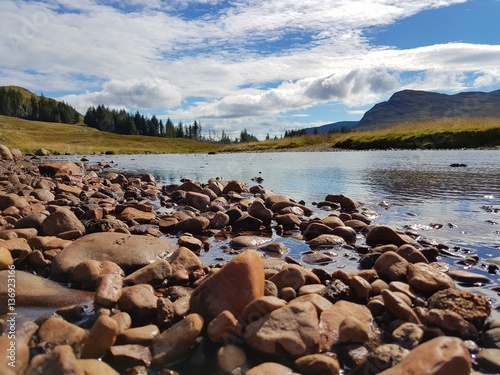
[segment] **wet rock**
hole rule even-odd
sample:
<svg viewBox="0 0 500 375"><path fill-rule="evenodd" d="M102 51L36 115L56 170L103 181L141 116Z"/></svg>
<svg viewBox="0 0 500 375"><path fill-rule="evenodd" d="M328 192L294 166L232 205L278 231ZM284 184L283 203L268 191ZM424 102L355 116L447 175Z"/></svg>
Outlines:
<svg viewBox="0 0 500 375"><path fill-rule="evenodd" d="M462 283L469 284L477 284L475 283L483 284L487 284L491 282L491 281L487 276L475 273L462 270L453 270L449 272L448 273L448 274L452 279Z"/></svg>
<svg viewBox="0 0 500 375"><path fill-rule="evenodd" d="M80 263L86 260L108 261L112 261L122 268L127 274L147 265L158 258L162 258L173 252L176 248L175 244L168 240L155 238L148 236L130 235L119 233L94 233L82 237L78 239L61 251L54 259L52 263L51 276L55 279L61 280L68 279L74 268Z"/></svg>
<svg viewBox="0 0 500 375"><path fill-rule="evenodd" d="M182 247L185 247L198 254L200 253L203 247L203 245L202 241L197 238L188 235L184 235L178 238L178 245Z"/></svg>
<svg viewBox="0 0 500 375"><path fill-rule="evenodd" d="M12 340L7 333L0 337L0 350L2 354L0 357L0 372L4 375L9 375L22 374L28 366L30 355L28 344L16 338L14 345L11 344ZM15 360L15 368L8 364Z"/></svg>
<svg viewBox="0 0 500 375"><path fill-rule="evenodd" d="M135 326L146 322L155 321L157 308L157 301L158 297L155 295L154 290L150 284L139 284L128 287L122 289L122 294L118 302L118 304L120 311L127 312L131 317Z"/></svg>
<svg viewBox="0 0 500 375"><path fill-rule="evenodd" d="M487 348L491 348L500 349L500 327L496 327L485 331L482 335L481 340L482 344Z"/></svg>
<svg viewBox="0 0 500 375"><path fill-rule="evenodd" d="M196 217L188 218L178 222L176 226L176 230L182 232L187 232L193 234L200 234L204 232L210 225L210 221L206 218L201 216Z"/></svg>
<svg viewBox="0 0 500 375"><path fill-rule="evenodd" d="M122 332L127 329L131 328L132 324L132 320L129 314L125 312L119 312L115 314L110 317L115 320L116 320L119 326L119 332Z"/></svg>
<svg viewBox="0 0 500 375"><path fill-rule="evenodd" d="M331 235L335 235L343 238L345 241L350 243L355 242L357 236L356 232L353 228L346 226L339 226L335 228L334 228Z"/></svg>
<svg viewBox="0 0 500 375"><path fill-rule="evenodd" d="M297 297L288 303L291 304L299 302L308 302L312 303L315 307L317 311L318 315L319 315L324 311L332 307L334 303L332 303L325 298L320 295L315 293L310 293L312 294L308 294Z"/></svg>
<svg viewBox="0 0 500 375"><path fill-rule="evenodd" d="M62 319L55 317L50 317L41 325L37 332L40 342L55 345L69 345L76 349L82 345L87 337L87 332L83 329Z"/></svg>
<svg viewBox="0 0 500 375"><path fill-rule="evenodd" d="M85 375L99 374L100 375L119 375L119 373L113 369L110 365L100 360L96 359L78 359L77 362L77 366L83 371Z"/></svg>
<svg viewBox="0 0 500 375"><path fill-rule="evenodd" d="M323 354L312 354L300 358L295 361L295 366L299 372L303 375L332 374L336 374L340 372L340 367L337 359L331 357Z"/></svg>
<svg viewBox="0 0 500 375"><path fill-rule="evenodd" d="M320 338L318 320L315 307L310 303L306 302L302 302L283 307L273 311L269 314L255 321L248 324L245 329L244 337L246 343L259 352L278 358L285 356L293 358L297 358L308 354L312 354L317 351Z"/></svg>
<svg viewBox="0 0 500 375"><path fill-rule="evenodd" d="M210 228L215 229L222 229L229 224L230 220L230 217L225 213L220 211L215 213L215 214L210 221Z"/></svg>
<svg viewBox="0 0 500 375"><path fill-rule="evenodd" d="M76 176L83 176L83 171L81 167L74 163L70 162L52 162L50 163L45 163L38 166L39 171L43 175L47 175L51 177Z"/></svg>
<svg viewBox="0 0 500 375"><path fill-rule="evenodd" d="M245 235L241 236L238 236L232 239L229 244L233 249L252 248L256 247L261 246L272 241L272 238L259 236L250 236Z"/></svg>
<svg viewBox="0 0 500 375"><path fill-rule="evenodd" d="M123 221L135 221L141 224L147 224L156 218L155 212L147 212L131 207L126 207L121 213L118 218Z"/></svg>
<svg viewBox="0 0 500 375"><path fill-rule="evenodd" d="M369 340L371 332L371 328L369 324L366 324L366 322L362 322L354 316L346 317L341 321L339 327L339 342L344 343L362 343Z"/></svg>
<svg viewBox="0 0 500 375"><path fill-rule="evenodd" d="M370 310L365 306L353 303L345 300L342 300L337 302L330 308L322 312L320 316L320 332L321 338L320 347L322 351L331 351L332 347L339 339L339 331L341 322L346 318L354 316L364 325L371 325L372 321L372 316Z"/></svg>
<svg viewBox="0 0 500 375"><path fill-rule="evenodd" d="M272 282L277 285L278 291L286 287L290 287L297 291L305 284L305 277L299 269L295 268L284 268L275 275L268 280Z"/></svg>
<svg viewBox="0 0 500 375"><path fill-rule="evenodd" d="M345 241L342 237L331 234L322 234L306 242L310 247L311 249L326 248L339 247L345 245Z"/></svg>
<svg viewBox="0 0 500 375"><path fill-rule="evenodd" d="M286 213L288 214L277 215L275 218L276 222L280 225L287 229L292 229L299 226L301 222L300 218L296 215L292 213Z"/></svg>
<svg viewBox="0 0 500 375"><path fill-rule="evenodd" d="M216 273L205 279L195 290L191 296L190 303L190 311L198 313L207 321L211 321L221 312L228 309L236 318L240 317L243 310L247 304L264 295L264 272L262 262L260 256L256 251L248 250L235 257Z"/></svg>
<svg viewBox="0 0 500 375"><path fill-rule="evenodd" d="M374 349L368 356L364 364L364 370L363 374L370 375L386 373L386 371L390 371L398 364L406 358L409 353L409 351L396 344L383 344ZM421 375L428 373L420 372L413 373ZM394 374L403 374L394 372Z"/></svg>
<svg viewBox="0 0 500 375"><path fill-rule="evenodd" d="M66 345L60 345L55 347L52 351L46 354L41 354L34 357L31 362L30 366L25 373L25 375L55 374L85 375L84 371L79 367L77 358L76 358L74 353L70 346Z"/></svg>
<svg viewBox="0 0 500 375"><path fill-rule="evenodd" d="M244 350L238 346L234 345L225 345L220 348L217 353L217 359L218 369L220 373L224 375L244 373L248 366L247 363L247 358L246 354Z"/></svg>
<svg viewBox="0 0 500 375"><path fill-rule="evenodd" d="M190 250L184 247L180 247L175 251L167 258L169 263L172 270L172 274L181 271L191 272L204 267L200 260L199 257Z"/></svg>
<svg viewBox="0 0 500 375"><path fill-rule="evenodd" d="M401 246L405 244L414 244L416 240L406 235L397 233L393 228L386 226L380 225L372 228L369 232L366 238L366 243L371 246L374 246L388 244L392 244L397 246Z"/></svg>
<svg viewBox="0 0 500 375"><path fill-rule="evenodd" d="M76 216L73 212L66 208L61 208L49 215L43 222L40 229L41 233L46 236L56 236L63 232L75 230L85 233L86 230L84 225Z"/></svg>
<svg viewBox="0 0 500 375"><path fill-rule="evenodd" d="M246 375L290 375L294 374L292 369L278 363L270 362L266 362L252 368L246 372Z"/></svg>
<svg viewBox="0 0 500 375"><path fill-rule="evenodd" d="M95 260L85 260L77 265L73 270L70 277L70 280L79 284L84 288L90 290L95 289L97 281L102 275L109 274L116 274L124 277L123 271L116 263L108 261L104 261L100 262Z"/></svg>
<svg viewBox="0 0 500 375"><path fill-rule="evenodd" d="M396 253L405 259L410 263L429 263L426 257L418 250L413 246L408 244L407 244L400 246L396 251Z"/></svg>
<svg viewBox="0 0 500 375"><path fill-rule="evenodd" d="M419 324L421 323L417 315L410 306L407 302L406 302L398 295L396 293L386 289L381 292L386 309L389 312L395 317L404 321Z"/></svg>
<svg viewBox="0 0 500 375"><path fill-rule="evenodd" d="M278 298L274 296L264 296L254 300L247 305L244 309L241 316L244 322L248 323L257 320L273 311L283 307L286 305L286 301L282 299Z"/></svg>
<svg viewBox="0 0 500 375"><path fill-rule="evenodd" d="M288 251L288 249L284 243L278 242L271 242L258 247L258 250L274 254L282 255Z"/></svg>
<svg viewBox="0 0 500 375"><path fill-rule="evenodd" d="M158 259L152 263L138 270L127 276L124 280L124 284L128 286L131 285L144 284L148 284L154 286L158 286L172 275L172 269L168 261L164 259Z"/></svg>
<svg viewBox="0 0 500 375"><path fill-rule="evenodd" d="M391 251L388 251L384 253L375 261L374 268L379 276L379 277L388 282L393 281L406 281L407 275L408 261L395 252Z"/></svg>
<svg viewBox="0 0 500 375"><path fill-rule="evenodd" d="M185 201L186 204L200 210L204 210L209 206L210 202L210 197L203 193L199 192L188 191L186 194Z"/></svg>
<svg viewBox="0 0 500 375"><path fill-rule="evenodd" d="M372 289L371 285L368 281L363 278L359 276L353 276L350 280L349 289L350 287L350 295L360 300L366 300L371 293Z"/></svg>
<svg viewBox="0 0 500 375"><path fill-rule="evenodd" d="M313 221L313 222L309 224L303 232L303 234L304 238L308 241L313 239L321 235L328 234L332 234L334 230L330 227L326 225L321 222Z"/></svg>
<svg viewBox="0 0 500 375"><path fill-rule="evenodd" d="M160 330L157 326L153 324L149 324L144 326L133 328L126 329L119 333L116 339L116 344L119 345L135 344L140 345L147 346L151 345L155 337L156 337L160 334Z"/></svg>
<svg viewBox="0 0 500 375"><path fill-rule="evenodd" d="M397 344L406 349L411 350L419 345L423 338L424 332L422 328L418 324L407 322L402 324L397 328L393 331L392 336L396 344Z"/></svg>
<svg viewBox="0 0 500 375"><path fill-rule="evenodd" d="M126 369L137 366L149 367L151 363L151 354L148 348L141 345L131 344L129 345L115 345L111 347L105 357L106 362L110 363L114 368L119 369L121 373L125 373Z"/></svg>
<svg viewBox="0 0 500 375"><path fill-rule="evenodd" d="M407 277L409 285L415 289L427 295L429 295L442 290L455 287L454 281L449 276L425 263L419 263L415 264L409 264Z"/></svg>
<svg viewBox="0 0 500 375"><path fill-rule="evenodd" d="M380 375L400 375L421 374L438 375L442 374L469 375L471 368L471 357L465 345L462 340L453 337L441 336L426 342L418 346L414 349L397 365L381 373Z"/></svg>
<svg viewBox="0 0 500 375"><path fill-rule="evenodd" d="M202 331L203 327L204 321L201 315L192 313L188 315L169 329L163 332L153 340L152 348L153 356L152 363L153 367L160 367L181 359L186 355L194 344L196 339Z"/></svg>
<svg viewBox="0 0 500 375"><path fill-rule="evenodd" d="M0 271L9 269L9 266L13 265L13 259L9 250L3 247L0 247Z"/></svg>
<svg viewBox="0 0 500 375"><path fill-rule="evenodd" d="M259 219L248 214L244 214L243 216L239 218L233 223L232 224L233 230L238 231L257 231L264 225L262 221L262 220Z"/></svg>
<svg viewBox="0 0 500 375"><path fill-rule="evenodd" d="M122 290L123 279L122 275L114 273L101 275L98 279L96 284L95 297L95 302L96 304L104 307L111 308L115 306L121 296Z"/></svg>
<svg viewBox="0 0 500 375"><path fill-rule="evenodd" d="M425 316L428 325L439 327L447 334L451 336L456 336L465 339L476 339L478 333L473 324L467 321L460 315L452 310L440 309L430 309Z"/></svg>
<svg viewBox="0 0 500 375"><path fill-rule="evenodd" d="M89 358L93 358L97 359L102 357L114 343L119 332L119 325L117 321L106 315L101 315L95 322L92 327L85 342L81 355L81 359Z"/></svg>
<svg viewBox="0 0 500 375"><path fill-rule="evenodd" d="M344 223L339 217L335 216L329 216L327 217L322 219L322 222L326 225L332 229L339 227L345 226Z"/></svg>
<svg viewBox="0 0 500 375"><path fill-rule="evenodd" d="M349 287L341 281L336 279L329 283L326 287L322 292L321 295L333 303L334 303L340 300L346 299L349 295Z"/></svg>
<svg viewBox="0 0 500 375"><path fill-rule="evenodd" d="M20 270L16 270L16 306L21 307L25 306L32 307L58 307L91 302L94 296L87 292L66 288L55 282ZM0 271L0 314L7 314L7 285L8 271Z"/></svg>
<svg viewBox="0 0 500 375"><path fill-rule="evenodd" d="M227 343L234 342L238 340L238 321L231 312L225 310L222 312L208 324L207 329L207 335L209 339L213 342L217 343L221 343L225 342Z"/></svg>
<svg viewBox="0 0 500 375"><path fill-rule="evenodd" d="M482 371L486 371L490 373L500 373L500 349L483 349L476 355L476 359Z"/></svg>

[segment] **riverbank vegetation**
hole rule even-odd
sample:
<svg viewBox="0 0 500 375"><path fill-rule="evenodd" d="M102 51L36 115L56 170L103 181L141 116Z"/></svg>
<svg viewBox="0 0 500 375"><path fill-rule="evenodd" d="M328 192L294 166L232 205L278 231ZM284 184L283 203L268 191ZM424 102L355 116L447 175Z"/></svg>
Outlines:
<svg viewBox="0 0 500 375"><path fill-rule="evenodd" d="M435 149L493 147L500 146L500 119L482 118L443 119L422 123L409 123L378 130L359 129L355 132L309 135L304 135L279 139L270 139L258 142L237 143L228 145L211 142L201 142L193 139L156 137L135 135L123 135L106 132L82 125L68 125L26 120L12 117L0 116L0 143L12 148L17 148L24 152L32 152L42 147L53 153L88 154L95 153L125 154L140 153L196 153L219 152L238 152L295 150L320 151L339 149L388 149L392 148L409 149Z"/></svg>

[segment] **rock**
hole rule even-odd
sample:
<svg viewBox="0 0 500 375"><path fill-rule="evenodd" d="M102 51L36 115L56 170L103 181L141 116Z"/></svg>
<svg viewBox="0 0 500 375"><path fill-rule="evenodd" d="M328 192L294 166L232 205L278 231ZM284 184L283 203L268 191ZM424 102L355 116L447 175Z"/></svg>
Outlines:
<svg viewBox="0 0 500 375"><path fill-rule="evenodd" d="M12 266L14 261L9 250L3 247L0 247L0 271L9 269L9 266Z"/></svg>
<svg viewBox="0 0 500 375"><path fill-rule="evenodd" d="M270 362L266 362L252 368L246 372L246 375L294 375L292 369L278 363Z"/></svg>
<svg viewBox="0 0 500 375"><path fill-rule="evenodd" d="M238 346L234 345L225 345L220 348L217 353L217 361L219 372L224 375L229 374L233 374L242 373L246 370L247 366L247 358L246 354L244 350Z"/></svg>
<svg viewBox="0 0 500 375"><path fill-rule="evenodd" d="M119 326L119 332L122 332L132 327L132 320L129 314L125 312L119 312L115 314L110 317L115 320L116 320Z"/></svg>
<svg viewBox="0 0 500 375"><path fill-rule="evenodd" d="M22 374L27 367L30 359L30 351L28 344L18 339L15 342L13 346L11 342L11 338L9 338L9 334L6 333L2 336L0 336L0 351L2 354L0 357L0 372L3 375L9 375ZM8 364L15 360L15 368Z"/></svg>
<svg viewBox="0 0 500 375"><path fill-rule="evenodd" d="M263 221L259 219L248 214L244 214L243 216L239 218L233 223L232 224L233 230L238 231L256 231L260 230L263 225Z"/></svg>
<svg viewBox="0 0 500 375"><path fill-rule="evenodd" d="M320 295L315 293L310 293L312 294L306 294L295 298L291 301L288 303L291 304L299 302L308 302L312 303L315 307L317 311L318 315L319 315L324 311L332 307L333 303L329 301L325 298Z"/></svg>
<svg viewBox="0 0 500 375"><path fill-rule="evenodd" d="M365 306L353 303L345 300L342 300L337 302L330 308L322 312L320 316L320 333L321 337L320 348L324 352L331 351L332 347L339 339L339 330L341 322L346 318L354 316L365 325L371 326L372 320L372 316L370 310Z"/></svg>
<svg viewBox="0 0 500 375"><path fill-rule="evenodd" d="M109 308L113 308L116 304L121 296L122 290L123 279L122 275L114 273L108 273L100 276L97 281L96 285L95 296L95 303L98 305Z"/></svg>
<svg viewBox="0 0 500 375"><path fill-rule="evenodd" d="M357 236L356 232L353 228L346 226L339 226L335 228L334 228L331 235L335 235L341 237L347 242L351 243L355 242Z"/></svg>
<svg viewBox="0 0 500 375"><path fill-rule="evenodd" d="M176 226L176 230L182 232L187 232L193 234L200 234L204 232L208 227L210 225L210 221L206 218L201 216L196 217L188 218L178 222Z"/></svg>
<svg viewBox="0 0 500 375"><path fill-rule="evenodd" d="M36 150L35 153L36 156L49 156L50 154L51 153L47 150L43 148L40 148Z"/></svg>
<svg viewBox="0 0 500 375"><path fill-rule="evenodd" d="M116 263L112 262L106 260L101 262L94 260L85 260L75 266L70 276L70 280L79 284L84 288L88 290L92 290L95 289L98 280L102 275L111 274L115 274L124 277L124 272Z"/></svg>
<svg viewBox="0 0 500 375"><path fill-rule="evenodd" d="M408 264L408 272L407 276L409 285L415 289L427 295L430 295L441 290L449 288L455 288L454 281L448 275L425 263Z"/></svg>
<svg viewBox="0 0 500 375"><path fill-rule="evenodd" d="M248 190L244 183L240 181L236 180L230 180L232 181L228 181L227 185L224 187L222 192L223 194L227 194L230 192L240 193L244 192L248 192Z"/></svg>
<svg viewBox="0 0 500 375"><path fill-rule="evenodd" d="M149 367L151 363L151 354L148 348L141 345L132 344L130 345L115 345L111 347L105 357L106 362L110 363L114 368L118 369L121 373L125 373L128 368L139 366Z"/></svg>
<svg viewBox="0 0 500 375"><path fill-rule="evenodd" d="M72 271L80 262L91 259L92 260L103 261L108 260L114 262L123 269L125 273L129 273L147 265L158 258L162 258L173 252L177 246L172 242L167 240L147 236L133 235L129 235L121 233L94 233L82 237L78 239L64 249L53 259L52 263L51 276L55 279L61 280L68 279Z"/></svg>
<svg viewBox="0 0 500 375"><path fill-rule="evenodd" d="M157 325L149 324L144 326L133 328L126 329L120 332L116 340L116 345L138 344L136 345L150 346L155 338L161 333Z"/></svg>
<svg viewBox="0 0 500 375"><path fill-rule="evenodd" d="M435 326L441 328L447 335L459 337L466 340L469 339L476 339L478 333L473 324L467 321L460 315L452 310L442 309L429 309L425 316L428 326Z"/></svg>
<svg viewBox="0 0 500 375"><path fill-rule="evenodd" d="M117 321L106 315L101 315L95 322L92 327L85 342L81 355L81 359L90 358L100 359L105 354L114 343L119 332L119 325Z"/></svg>
<svg viewBox="0 0 500 375"><path fill-rule="evenodd" d="M188 235L184 235L178 238L178 245L182 247L185 247L189 249L193 252L199 254L203 248L203 244L202 241L197 238Z"/></svg>
<svg viewBox="0 0 500 375"><path fill-rule="evenodd" d="M110 365L100 360L96 359L78 359L77 362L77 366L83 371L85 375L91 375L95 374L104 375L119 375L119 373L113 369Z"/></svg>
<svg viewBox="0 0 500 375"><path fill-rule="evenodd" d="M384 253L375 261L374 268L376 270L379 277L388 282L393 281L406 281L407 275L407 270L409 262L394 251L388 251Z"/></svg>
<svg viewBox="0 0 500 375"><path fill-rule="evenodd" d="M277 309L259 319L248 324L245 328L244 336L245 342L257 351L276 358L290 357L295 359L308 354L312 354L317 351L320 338L318 320L315 307L310 302L297 303Z"/></svg>
<svg viewBox="0 0 500 375"><path fill-rule="evenodd" d="M248 323L257 320L273 311L283 307L287 304L285 300L272 296L264 296L259 298L258 298L248 304L244 309L242 313L243 322Z"/></svg>
<svg viewBox="0 0 500 375"><path fill-rule="evenodd" d="M429 263L425 256L418 250L413 246L408 244L407 244L400 246L396 251L396 253L405 259L410 263Z"/></svg>
<svg viewBox="0 0 500 375"><path fill-rule="evenodd" d="M203 193L189 191L186 193L185 202L186 204L200 210L204 210L209 206L210 202L210 197Z"/></svg>
<svg viewBox="0 0 500 375"><path fill-rule="evenodd" d="M157 309L157 303L158 297L155 295L154 290L150 284L139 284L128 287L122 289L122 294L118 302L118 304L120 311L127 312L131 317L134 325L139 325L146 322L155 321Z"/></svg>
<svg viewBox="0 0 500 375"><path fill-rule="evenodd" d="M268 237L254 236L250 236L244 235L235 237L230 241L229 246L234 249L253 248L261 246L272 241L272 238Z"/></svg>
<svg viewBox="0 0 500 375"><path fill-rule="evenodd" d="M360 300L366 300L370 294L372 290L372 286L371 285L368 281L363 278L359 276L353 276L350 280L349 286L351 295Z"/></svg>
<svg viewBox="0 0 500 375"><path fill-rule="evenodd" d="M384 344L377 347L368 355L364 364L364 369L363 374L370 375L381 374L385 374L385 370L390 371L398 364L406 358L409 353L409 351L396 344ZM417 371L413 373L408 373L408 375L415 374L423 375L427 373ZM394 372L394 374L398 374L402 375L403 374Z"/></svg>
<svg viewBox="0 0 500 375"><path fill-rule="evenodd" d="M500 373L500 349L483 349L476 355L476 359L482 371L486 371L489 373Z"/></svg>
<svg viewBox="0 0 500 375"><path fill-rule="evenodd" d="M338 360L327 355L321 354L312 354L300 358L295 361L295 366L299 372L303 375L332 374L339 374L340 368Z"/></svg>
<svg viewBox="0 0 500 375"><path fill-rule="evenodd" d="M41 164L37 167L42 175L47 175L51 177L75 176L79 177L83 176L83 172L82 168L74 163L70 162L53 162Z"/></svg>
<svg viewBox="0 0 500 375"><path fill-rule="evenodd" d="M457 338L444 336L440 336L424 343L418 346L414 349L397 365L380 373L380 375L411 375L415 374L430 375L443 375L447 374L462 375L468 375L471 370L471 357L463 341Z"/></svg>
<svg viewBox="0 0 500 375"><path fill-rule="evenodd" d="M153 286L158 286L172 275L172 269L168 261L164 259L158 259L152 263L143 267L129 275L124 279L124 284L126 285L149 284Z"/></svg>
<svg viewBox="0 0 500 375"><path fill-rule="evenodd" d="M331 234L322 234L306 242L310 247L312 249L340 247L346 244L345 240L342 237Z"/></svg>
<svg viewBox="0 0 500 375"><path fill-rule="evenodd" d="M496 327L487 330L482 333L482 335L481 340L483 345L487 348L491 348L500 349L500 327Z"/></svg>
<svg viewBox="0 0 500 375"><path fill-rule="evenodd" d="M190 311L200 314L208 323L224 310L228 310L238 319L241 315L243 310L247 304L264 295L264 272L261 258L259 254L252 250L248 250L235 257L225 265L216 273L205 279L195 290L191 296L190 303Z"/></svg>
<svg viewBox="0 0 500 375"><path fill-rule="evenodd" d="M407 322L402 324L397 328L393 331L392 336L396 344L397 344L406 349L411 350L419 345L423 338L424 332L422 328L418 324Z"/></svg>
<svg viewBox="0 0 500 375"><path fill-rule="evenodd" d="M258 250L268 253L282 255L288 251L288 249L284 243L278 242L271 242L258 247Z"/></svg>
<svg viewBox="0 0 500 375"><path fill-rule="evenodd" d="M337 227L341 227L346 225L344 223L339 217L335 216L329 216L327 217L322 219L322 222L326 225L332 229L334 229Z"/></svg>
<svg viewBox="0 0 500 375"><path fill-rule="evenodd" d="M37 332L40 342L53 345L69 345L75 349L79 348L84 342L87 337L87 332L83 329L62 319L55 317L50 317L41 325Z"/></svg>
<svg viewBox="0 0 500 375"><path fill-rule="evenodd" d="M65 193L74 195L75 197L79 197L83 190L80 187L76 186L69 185L61 183L57 183L56 186L56 192L59 193Z"/></svg>
<svg viewBox="0 0 500 375"><path fill-rule="evenodd" d="M413 310L408 303L407 303L398 295L396 293L386 289L381 292L386 309L390 313L395 317L402 320L413 323L420 324L420 320L417 315Z"/></svg>
<svg viewBox="0 0 500 375"><path fill-rule="evenodd" d="M215 213L215 214L210 221L210 227L213 229L222 229L229 224L230 220L230 217L225 213L220 211Z"/></svg>
<svg viewBox="0 0 500 375"><path fill-rule="evenodd" d="M169 262L173 274L180 271L192 272L198 269L203 268L203 265L200 260L199 257L190 250L184 247L180 247L175 251L167 258Z"/></svg>
<svg viewBox="0 0 500 375"><path fill-rule="evenodd" d="M268 280L272 282L277 285L278 291L286 287L290 287L297 291L305 284L305 277L299 269L295 268L284 268L275 275Z"/></svg>
<svg viewBox="0 0 500 375"><path fill-rule="evenodd" d="M69 345L58 345L53 350L46 354L36 355L32 360L30 366L25 373L25 375L55 374L85 375L84 371L78 366L78 362L73 351Z"/></svg>
<svg viewBox="0 0 500 375"><path fill-rule="evenodd" d="M369 324L362 322L354 316L346 317L341 321L339 328L339 342L344 343L362 343L369 340L371 332L371 328Z"/></svg>
<svg viewBox="0 0 500 375"><path fill-rule="evenodd" d="M238 340L238 321L231 312L225 310L222 312L208 324L207 329L207 335L209 339L213 342L218 343L229 343L234 342Z"/></svg>
<svg viewBox="0 0 500 375"><path fill-rule="evenodd" d="M273 213L270 209L266 208L262 200L257 199L252 202L252 203L248 209L248 213L252 216L261 220L264 226L269 226L273 217Z"/></svg>
<svg viewBox="0 0 500 375"><path fill-rule="evenodd" d="M483 284L487 284L491 282L491 281L487 276L476 273L466 271L462 270L453 270L449 272L448 273L448 274L452 279L462 283L469 284L474 284L478 283Z"/></svg>
<svg viewBox="0 0 500 375"><path fill-rule="evenodd" d="M176 361L184 357L189 351L194 344L196 339L203 329L204 321L201 315L192 313L188 315L169 329L163 332L153 340L152 348L153 354L152 365L156 368L163 366Z"/></svg>
<svg viewBox="0 0 500 375"><path fill-rule="evenodd" d="M20 210L26 209L29 205L29 204L25 197L22 197L18 195L11 193L9 193L4 195L0 195L0 211L3 211L11 207L15 207Z"/></svg>
<svg viewBox="0 0 500 375"><path fill-rule="evenodd" d="M64 287L57 283L29 273L18 270L17 269L15 274L16 282L16 307L59 307L92 302L93 294L79 290L76 290ZM0 271L0 314L6 314L8 305L7 302L8 297L7 288L8 271Z"/></svg>
<svg viewBox="0 0 500 375"><path fill-rule="evenodd" d="M333 279L326 287L322 292L321 295L333 303L336 303L337 301L347 299L350 291L348 286L338 279Z"/></svg>
<svg viewBox="0 0 500 375"><path fill-rule="evenodd" d="M131 207L126 207L121 213L118 218L123 221L135 221L141 224L147 224L154 220L156 216L154 212L147 212Z"/></svg>
<svg viewBox="0 0 500 375"><path fill-rule="evenodd" d="M332 234L334 230L330 227L326 225L321 222L314 221L309 224L308 224L306 228L303 232L303 235L304 239L308 241L313 239L321 235L328 234Z"/></svg>
<svg viewBox="0 0 500 375"><path fill-rule="evenodd" d="M287 229L292 229L299 226L301 222L300 218L296 215L292 213L288 213L288 214L277 215L275 218L276 222L280 225Z"/></svg>
<svg viewBox="0 0 500 375"><path fill-rule="evenodd" d="M14 156L12 154L10 149L4 145L0 145L0 159L7 160L13 160L14 158Z"/></svg>
<svg viewBox="0 0 500 375"><path fill-rule="evenodd" d="M45 236L56 236L60 233L73 230L77 230L81 232L81 233L85 233L86 230L83 224L76 216L73 212L66 208L60 208L47 217L43 222L40 229L41 233Z"/></svg>
<svg viewBox="0 0 500 375"><path fill-rule="evenodd" d="M366 242L369 246L373 246L389 244L393 244L399 247L405 244L414 244L416 241L412 238L406 235L397 233L393 228L387 226L379 225L381 226L376 226L371 229L366 237Z"/></svg>

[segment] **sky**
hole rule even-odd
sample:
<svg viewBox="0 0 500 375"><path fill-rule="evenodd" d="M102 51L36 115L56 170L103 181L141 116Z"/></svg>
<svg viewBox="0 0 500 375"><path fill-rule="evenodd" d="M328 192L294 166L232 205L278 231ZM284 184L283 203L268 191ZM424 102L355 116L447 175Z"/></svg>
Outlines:
<svg viewBox="0 0 500 375"><path fill-rule="evenodd" d="M203 133L238 135L244 129L262 140L267 134L280 137L287 130L316 126L339 121L358 120L376 103L387 100L393 93L404 89L425 90L451 94L463 91L490 91L500 89L500 0L167 0L44 0L36 1L0 0L0 85L18 85L40 94L67 102L84 114L89 106L105 105L183 123L201 122Z"/></svg>

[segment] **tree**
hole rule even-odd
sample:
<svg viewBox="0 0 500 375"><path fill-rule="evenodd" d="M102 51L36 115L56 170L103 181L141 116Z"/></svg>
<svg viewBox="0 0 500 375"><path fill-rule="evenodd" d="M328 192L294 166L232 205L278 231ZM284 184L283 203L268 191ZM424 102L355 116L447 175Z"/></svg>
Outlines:
<svg viewBox="0 0 500 375"><path fill-rule="evenodd" d="M258 139L254 136L249 133L248 133L246 129L244 129L240 134L240 141L241 143L252 142L258 142Z"/></svg>

